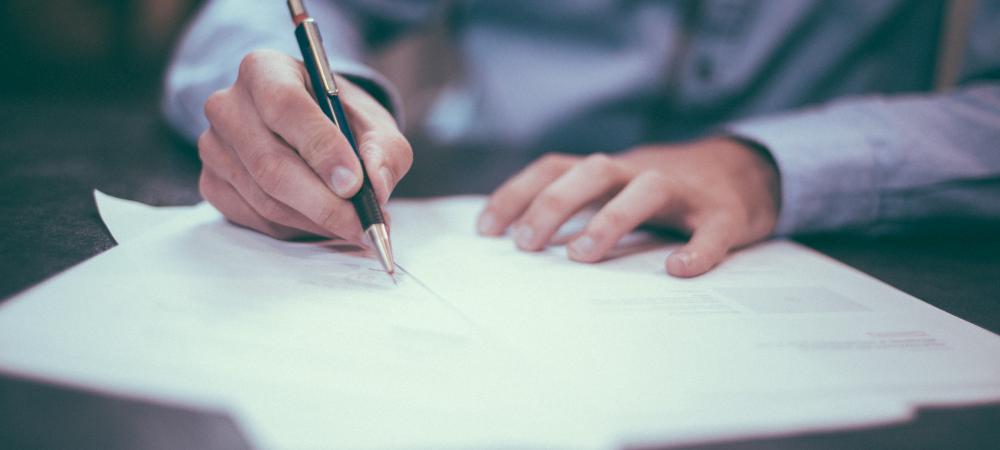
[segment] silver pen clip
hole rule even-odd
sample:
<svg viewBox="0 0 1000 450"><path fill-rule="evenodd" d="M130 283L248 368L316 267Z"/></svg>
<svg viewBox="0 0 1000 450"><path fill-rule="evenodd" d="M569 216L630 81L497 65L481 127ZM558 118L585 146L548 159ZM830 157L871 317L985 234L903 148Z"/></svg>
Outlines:
<svg viewBox="0 0 1000 450"><path fill-rule="evenodd" d="M313 18L309 16L301 0L288 0L288 6L290 11L297 24L303 27L304 32L310 44L308 49L312 54L312 58L316 63L323 90L330 96L337 96L339 93L339 89L330 67L325 50L322 43L323 40L319 30Z"/></svg>

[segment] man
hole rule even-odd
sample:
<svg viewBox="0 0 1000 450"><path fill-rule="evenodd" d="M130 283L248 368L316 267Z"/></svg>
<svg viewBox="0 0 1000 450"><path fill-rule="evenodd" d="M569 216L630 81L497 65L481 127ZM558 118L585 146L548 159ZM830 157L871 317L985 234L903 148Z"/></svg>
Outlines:
<svg viewBox="0 0 1000 450"><path fill-rule="evenodd" d="M458 148L485 148L497 162L522 161L556 149L570 154L546 154L501 185L492 195L477 224L483 235L501 235L510 227L517 246L525 250L543 249L556 229L579 209L599 201L602 209L567 247L570 259L586 262L599 261L625 233L644 223L690 232L690 241L667 259L666 270L676 276L695 276L710 270L732 249L776 235L843 229L877 232L934 220L989 221L1000 216L1000 1L976 1L962 45L940 45L954 3L895 0L696 1L467 1L450 2L451 33L466 71L449 89L451 102L468 110L450 131ZM306 233L361 240L361 229L347 199L360 187L360 167L345 140L314 104L282 1L213 0L205 7L180 46L166 80L165 107L169 121L197 142L204 165L200 186L204 197L234 222L280 238ZM333 68L342 76L343 95L368 174L382 203L410 168L414 153L393 119L400 109L387 81L362 63L369 50L434 17L444 3L430 0L313 1L308 6L322 28ZM959 88L933 94L935 63L949 47L963 57ZM492 177L480 171L465 176Z"/></svg>

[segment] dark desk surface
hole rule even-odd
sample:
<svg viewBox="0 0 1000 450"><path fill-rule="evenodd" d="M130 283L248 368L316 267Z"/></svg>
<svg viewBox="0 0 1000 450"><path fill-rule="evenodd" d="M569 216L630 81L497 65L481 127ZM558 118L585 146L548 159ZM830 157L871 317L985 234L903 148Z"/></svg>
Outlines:
<svg viewBox="0 0 1000 450"><path fill-rule="evenodd" d="M115 245L95 209L90 191L95 188L114 195L157 205L192 204L200 200L196 187L199 164L193 150L166 132L157 119L155 108L148 104L75 104L43 105L33 102L0 104L0 256L0 298L4 299ZM0 375L0 448L245 448L248 444L224 411L205 411L156 404L51 385ZM1000 237L904 237L876 239L834 235L806 238L802 242L966 320L1000 334ZM912 423L866 429L711 444L696 448L762 449L767 448L997 448L1000 437L1000 404L965 408L924 410Z"/></svg>

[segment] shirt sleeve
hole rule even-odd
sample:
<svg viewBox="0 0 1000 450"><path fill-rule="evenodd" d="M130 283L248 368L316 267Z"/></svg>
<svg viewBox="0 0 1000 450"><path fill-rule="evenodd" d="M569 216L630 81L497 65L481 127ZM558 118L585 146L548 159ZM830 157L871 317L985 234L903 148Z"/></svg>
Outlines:
<svg viewBox="0 0 1000 450"><path fill-rule="evenodd" d="M874 96L844 99L823 106L780 115L749 120L729 125L728 133L759 143L768 149L779 169L781 185L781 207L776 234L783 235L849 229L876 233L921 223L930 225L958 221L981 220L994 223L1000 219L1000 83L993 82L966 87L944 94L889 97Z"/></svg>
<svg viewBox="0 0 1000 450"><path fill-rule="evenodd" d="M205 5L190 25L175 52L164 80L162 107L168 123L192 141L209 126L203 112L204 101L215 91L231 85L236 79L240 62L246 54L256 49L274 49L300 59L300 52L295 39L293 25L283 1L255 2L251 8L242 0L212 0ZM401 122L402 111L398 95L390 82L374 70L362 63L365 47L363 32L350 12L335 6L335 2L311 2L309 12L320 25L332 69L364 88Z"/></svg>

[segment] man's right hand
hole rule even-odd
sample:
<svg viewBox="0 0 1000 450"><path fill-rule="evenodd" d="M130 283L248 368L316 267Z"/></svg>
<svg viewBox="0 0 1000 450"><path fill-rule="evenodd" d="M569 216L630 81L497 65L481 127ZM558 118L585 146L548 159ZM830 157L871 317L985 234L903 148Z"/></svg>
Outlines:
<svg viewBox="0 0 1000 450"><path fill-rule="evenodd" d="M314 99L303 63L287 55L272 51L254 51L242 59L237 80L232 86L216 92L207 99L204 108L210 127L198 139L199 154L203 164L200 185L202 195L231 221L281 239L312 235L343 238L353 242L362 242L363 231L349 199L361 188L361 165L350 145L337 126L324 115ZM380 202L384 204L395 186L412 165L411 146L399 131L391 114L362 89L338 77L342 100L369 177Z"/></svg>

